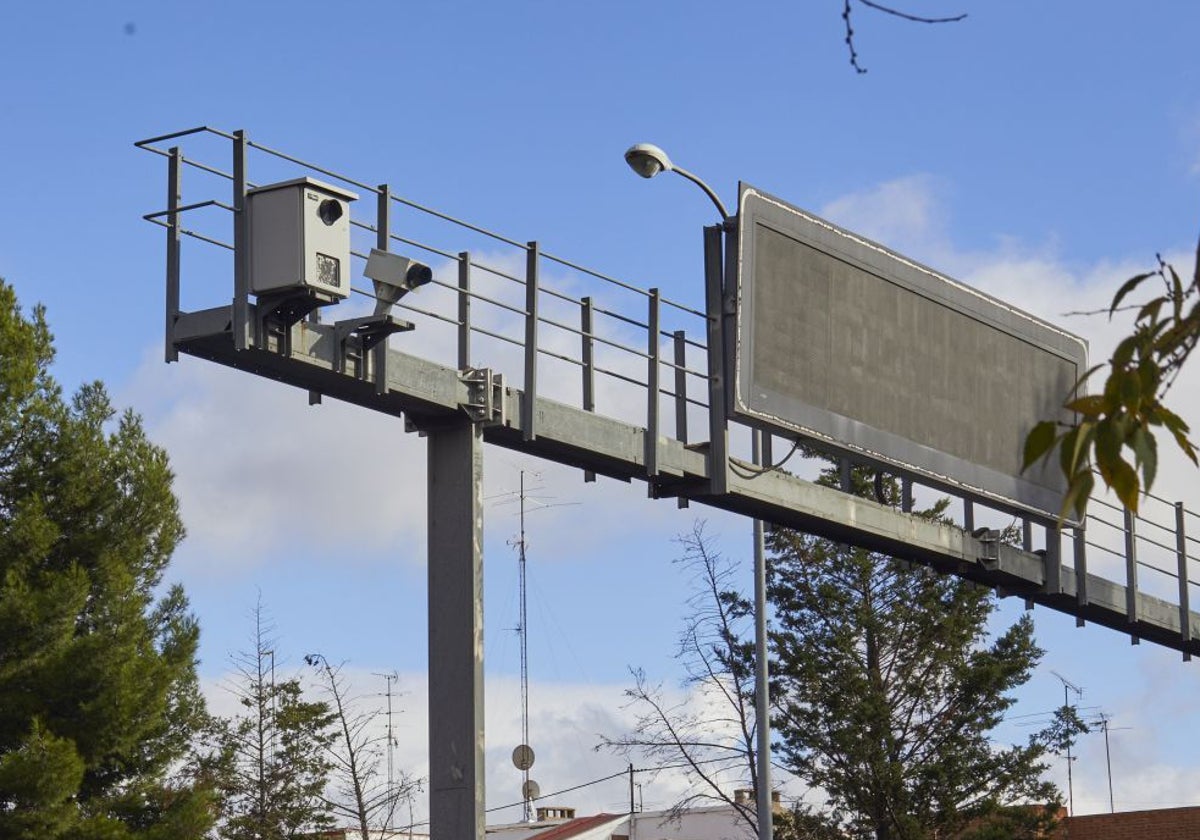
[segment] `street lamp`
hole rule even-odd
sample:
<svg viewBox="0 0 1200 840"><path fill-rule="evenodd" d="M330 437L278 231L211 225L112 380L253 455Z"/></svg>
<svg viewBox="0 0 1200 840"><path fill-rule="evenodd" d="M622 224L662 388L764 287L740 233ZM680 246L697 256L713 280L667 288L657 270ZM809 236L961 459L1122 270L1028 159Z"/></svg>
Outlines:
<svg viewBox="0 0 1200 840"><path fill-rule="evenodd" d="M651 178L664 171L674 172L699 186L714 204L720 213L723 221L731 217L718 196L707 184L694 174L673 164L665 152L657 145L646 143L632 145L625 153L625 160L634 172L644 178Z"/></svg>
<svg viewBox="0 0 1200 840"><path fill-rule="evenodd" d="M765 545L764 522L756 518L753 524L753 547L755 590L755 632L756 664L755 668L757 776L756 795L758 834L759 840L772 840L772 804L770 774L769 688L767 662ZM716 193L698 176L673 164L667 154L657 145L640 142L630 147L624 155L627 164L642 178L651 178L664 171L674 172L699 186L718 209L723 223L731 220L730 215ZM756 429L752 433L752 461L761 464L763 452L762 432Z"/></svg>

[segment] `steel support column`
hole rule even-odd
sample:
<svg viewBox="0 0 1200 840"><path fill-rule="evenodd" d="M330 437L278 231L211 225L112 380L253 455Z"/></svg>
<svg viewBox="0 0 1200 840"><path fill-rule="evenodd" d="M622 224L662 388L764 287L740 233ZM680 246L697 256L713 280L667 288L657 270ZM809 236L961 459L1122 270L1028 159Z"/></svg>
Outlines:
<svg viewBox="0 0 1200 840"><path fill-rule="evenodd" d="M432 840L484 840L484 718L482 565L482 429L476 424L464 424L431 430L428 437L428 478L429 750L430 829Z"/></svg>
<svg viewBox="0 0 1200 840"><path fill-rule="evenodd" d="M707 343L709 399L708 409L710 442L709 449L709 491L714 496L720 496L728 492L728 432L726 392L724 293L724 266L722 252L722 227L718 225L704 228L704 254L707 326Z"/></svg>
<svg viewBox="0 0 1200 840"><path fill-rule="evenodd" d="M765 536L763 519L755 518L753 522L755 656L756 784L756 804L758 836L761 840L771 840L773 832L770 730L769 659L766 609L767 605L766 586ZM770 462L763 455L763 432L755 429L752 433L752 459L756 465L762 466Z"/></svg>

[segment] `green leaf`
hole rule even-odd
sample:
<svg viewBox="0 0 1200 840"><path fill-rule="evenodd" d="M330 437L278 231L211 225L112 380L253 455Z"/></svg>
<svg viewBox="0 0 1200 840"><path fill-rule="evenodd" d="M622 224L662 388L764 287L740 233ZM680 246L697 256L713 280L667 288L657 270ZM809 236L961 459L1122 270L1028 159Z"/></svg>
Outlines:
<svg viewBox="0 0 1200 840"><path fill-rule="evenodd" d="M1099 370L1106 366L1103 364L1097 364L1090 368L1081 375L1079 377L1068 395L1068 399L1074 398L1078 394L1086 394L1084 388L1087 379Z"/></svg>
<svg viewBox="0 0 1200 840"><path fill-rule="evenodd" d="M1075 511L1077 519L1083 520L1086 515L1086 508L1094 488L1094 480L1092 472L1084 470L1074 475L1069 484L1060 513L1060 518L1065 519L1071 511Z"/></svg>
<svg viewBox="0 0 1200 840"><path fill-rule="evenodd" d="M1157 272L1147 272L1133 277L1126 281L1120 288L1114 297L1109 312L1110 318L1115 312L1124 298L1146 279L1155 275Z"/></svg>
<svg viewBox="0 0 1200 840"><path fill-rule="evenodd" d="M1139 336L1136 332L1135 334L1127 337L1120 342L1114 352L1111 362L1115 373L1117 369L1122 368L1130 362L1139 344Z"/></svg>
<svg viewBox="0 0 1200 840"><path fill-rule="evenodd" d="M1188 424L1181 418L1165 407L1160 405L1156 412L1157 419L1173 433L1185 435L1190 431Z"/></svg>
<svg viewBox="0 0 1200 840"><path fill-rule="evenodd" d="M1132 413L1137 413L1142 397L1140 371L1134 370L1120 371L1120 377L1118 381L1121 403Z"/></svg>
<svg viewBox="0 0 1200 840"><path fill-rule="evenodd" d="M1100 395L1087 395L1089 396L1080 397L1065 404L1066 409L1079 413L1089 418L1094 418L1099 416L1104 413L1106 409L1106 405L1104 397Z"/></svg>
<svg viewBox="0 0 1200 840"><path fill-rule="evenodd" d="M1143 483L1146 492L1150 490L1156 475L1157 465L1157 444L1154 435L1143 426L1139 425L1132 434L1129 442L1142 469Z"/></svg>
<svg viewBox="0 0 1200 840"><path fill-rule="evenodd" d="M1111 472L1113 463L1120 459L1120 452L1125 439L1120 431L1119 426L1112 417L1102 419L1097 425L1095 439L1095 452L1097 464L1107 482L1111 482Z"/></svg>
<svg viewBox="0 0 1200 840"><path fill-rule="evenodd" d="M1172 431L1178 446L1193 463L1200 466L1200 461L1197 456L1197 452L1194 446L1184 433Z"/></svg>
<svg viewBox="0 0 1200 840"><path fill-rule="evenodd" d="M1174 316L1177 321L1181 315L1184 296L1182 284L1180 279L1172 264L1168 264L1167 268L1171 277L1173 294L1172 295L1174 306Z"/></svg>
<svg viewBox="0 0 1200 840"><path fill-rule="evenodd" d="M1161 381L1162 372L1153 359L1147 358L1141 361L1138 366L1138 375L1141 380L1141 386L1143 393L1152 396L1157 394L1159 385Z"/></svg>
<svg viewBox="0 0 1200 840"><path fill-rule="evenodd" d="M1146 303L1138 313L1134 321L1141 321L1148 320L1152 323L1157 322L1159 312L1162 306L1166 302L1166 298L1161 296Z"/></svg>
<svg viewBox="0 0 1200 840"><path fill-rule="evenodd" d="M1094 435L1095 423L1090 421L1085 421L1071 429L1064 435L1060 445L1060 465L1064 475L1070 476L1075 474L1079 469L1081 461L1086 462L1085 455Z"/></svg>
<svg viewBox="0 0 1200 840"><path fill-rule="evenodd" d="M1139 493L1140 488L1136 470L1127 462L1119 457L1112 467L1112 478L1108 483L1124 506L1132 512L1136 513L1138 509Z"/></svg>
<svg viewBox="0 0 1200 840"><path fill-rule="evenodd" d="M1059 445L1059 455L1060 469L1065 476L1072 476L1075 472L1073 459L1076 443L1080 436L1080 431L1079 427L1073 427L1064 434Z"/></svg>
<svg viewBox="0 0 1200 840"><path fill-rule="evenodd" d="M1031 431L1027 437L1025 442L1022 472L1026 470L1034 463L1048 454L1052 448L1057 438L1057 424L1052 421L1040 421Z"/></svg>

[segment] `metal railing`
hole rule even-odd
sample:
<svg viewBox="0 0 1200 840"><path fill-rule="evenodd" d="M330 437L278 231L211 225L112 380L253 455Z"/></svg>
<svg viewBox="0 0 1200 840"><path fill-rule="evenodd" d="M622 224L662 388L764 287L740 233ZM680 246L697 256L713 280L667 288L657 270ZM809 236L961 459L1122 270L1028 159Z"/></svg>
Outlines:
<svg viewBox="0 0 1200 840"><path fill-rule="evenodd" d="M396 249L429 262L434 271L429 286L395 305L416 323L416 332L393 337L398 347L419 346L421 356L461 370L487 364L523 390L529 414L521 419L527 440L538 433L531 406L539 395L644 427L650 441L669 434L687 445L693 427L709 432L708 316L704 310L545 251L537 241L520 241L392 192L250 140L245 134L203 126L139 141L135 146L168 159L168 206L143 218L167 229L167 321L180 311L183 258L180 239L193 240L206 248L187 257L201 262L234 251L234 317L249 304L245 268L237 266L236 249L247 233L238 231L245 191L261 184L314 174L376 198L352 204L352 259L365 260L371 248ZM1200 560L1200 515L1159 496L1146 493L1141 511L1135 516L1101 496L1094 499L1084 528L1057 529L1044 519L1021 517L977 499L962 498L951 514L954 522L970 532L977 527L1017 527L1023 549L1045 553L1047 592L1062 591L1062 569L1074 569L1077 615L1086 608L1088 573L1127 587L1130 622L1136 621L1137 592L1146 592L1179 607L1184 642L1192 638L1188 614L1192 589L1200 584L1193 565ZM944 488L923 487L907 476L903 478L903 510L914 510L914 490L928 498L948 495ZM788 462L789 471L812 476L824 461L801 454ZM750 430L734 423L732 445L749 462ZM182 171L198 173L199 185L184 198ZM774 436L765 434L762 463L770 463ZM354 296L374 300L372 290L352 285ZM208 285L197 294L228 302ZM663 398L672 406L672 420L664 423ZM654 452L648 454L647 476L655 476ZM269 176L269 180L249 181L249 170ZM185 154L180 140L200 147ZM780 450L796 444L788 437ZM223 169L222 154L232 162Z"/></svg>

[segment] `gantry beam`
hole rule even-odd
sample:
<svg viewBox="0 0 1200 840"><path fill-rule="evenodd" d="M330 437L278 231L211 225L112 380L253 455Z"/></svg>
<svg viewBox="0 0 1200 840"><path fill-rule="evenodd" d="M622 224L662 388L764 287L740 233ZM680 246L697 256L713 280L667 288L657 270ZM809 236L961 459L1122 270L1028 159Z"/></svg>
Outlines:
<svg viewBox="0 0 1200 840"><path fill-rule="evenodd" d="M728 493L712 496L707 446L689 446L671 438L659 437L654 450L657 475L651 482L657 496L683 496L715 507L950 572L1056 610L1187 653L1200 654L1200 615L1190 611L1190 632L1182 633L1179 606L1139 591L1130 603L1126 586L1088 574L1082 599L1073 569L1011 545L986 545L959 527L933 522L775 470L756 476L742 470L726 470ZM334 326L301 322L291 328L290 341L268 340L266 348L234 349L230 306L181 314L174 329L176 350L387 414L406 417L419 429L461 424L468 417L465 408L479 397L457 370L395 350L387 351L386 384L382 394L357 357L340 364ZM538 396L533 407L538 436L530 441L522 434L523 394L516 388L504 388L503 422L483 423L482 436L487 442L622 480L648 480L646 429Z"/></svg>

